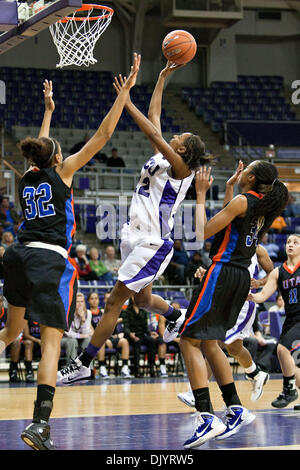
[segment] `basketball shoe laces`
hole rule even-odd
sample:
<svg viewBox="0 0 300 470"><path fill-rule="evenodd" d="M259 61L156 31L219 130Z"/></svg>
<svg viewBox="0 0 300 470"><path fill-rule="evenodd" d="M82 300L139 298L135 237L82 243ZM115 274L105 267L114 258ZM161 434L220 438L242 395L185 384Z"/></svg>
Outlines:
<svg viewBox="0 0 300 470"><path fill-rule="evenodd" d="M73 358L70 365L60 371L61 375L64 376L69 374L73 372L79 371L80 370L80 366L78 366L74 360Z"/></svg>

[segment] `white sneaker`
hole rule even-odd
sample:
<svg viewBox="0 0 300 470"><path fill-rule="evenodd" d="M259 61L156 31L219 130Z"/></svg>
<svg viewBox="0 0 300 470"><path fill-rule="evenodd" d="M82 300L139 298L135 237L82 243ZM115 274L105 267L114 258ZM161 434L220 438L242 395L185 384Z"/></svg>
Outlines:
<svg viewBox="0 0 300 470"><path fill-rule="evenodd" d="M252 401L256 401L260 399L262 395L263 391L263 386L267 384L269 380L269 376L270 377L268 373L261 370L260 370L256 376L252 379L250 379L252 383L252 390L251 399Z"/></svg>
<svg viewBox="0 0 300 470"><path fill-rule="evenodd" d="M165 343L168 343L174 341L178 335L180 329L184 322L186 314L187 309L181 309L181 314L179 318L175 321L167 321L167 325L165 331L163 335L163 339Z"/></svg>
<svg viewBox="0 0 300 470"><path fill-rule="evenodd" d="M192 392L183 392L178 394L177 393L177 398L181 401L186 405L192 408L196 407L195 406L195 400L194 396Z"/></svg>
<svg viewBox="0 0 300 470"><path fill-rule="evenodd" d="M109 376L107 370L105 366L100 366L99 373L100 378L107 379L109 379Z"/></svg>
<svg viewBox="0 0 300 470"><path fill-rule="evenodd" d="M57 379L56 384L69 385L73 383L84 380L88 380L92 378L92 373L90 368L84 366L78 358L74 359L76 360L72 360L71 364L57 372Z"/></svg>
<svg viewBox="0 0 300 470"><path fill-rule="evenodd" d="M256 416L247 409L242 406L238 405L232 405L227 408L225 412L226 420L225 424L227 429L221 434L216 437L217 440L227 438L236 433L240 430L240 428L251 423L256 417Z"/></svg>
<svg viewBox="0 0 300 470"><path fill-rule="evenodd" d="M167 370L166 369L166 365L162 364L161 363L160 368L159 377L164 378L168 378Z"/></svg>
<svg viewBox="0 0 300 470"><path fill-rule="evenodd" d="M210 439L214 438L222 433L226 430L226 425L216 416L212 414L205 412L197 412L196 415L195 429L194 433L191 438L187 440L184 444L184 448L193 448L202 445Z"/></svg>
<svg viewBox="0 0 300 470"><path fill-rule="evenodd" d="M121 377L124 378L131 378L133 377L130 372L128 365L123 365L121 369Z"/></svg>

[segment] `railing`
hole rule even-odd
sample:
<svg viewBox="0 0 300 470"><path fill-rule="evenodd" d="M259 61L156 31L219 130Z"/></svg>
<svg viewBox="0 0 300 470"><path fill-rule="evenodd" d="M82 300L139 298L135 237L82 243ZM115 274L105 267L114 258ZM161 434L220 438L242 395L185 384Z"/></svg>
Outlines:
<svg viewBox="0 0 300 470"><path fill-rule="evenodd" d="M13 170L8 170L4 168L0 168L0 192L1 194L9 197L10 202L14 204L14 206L16 202L15 199L15 174Z"/></svg>
<svg viewBox="0 0 300 470"><path fill-rule="evenodd" d="M97 164L94 171L83 171L77 172L74 176L74 188L83 191L83 198L77 198L79 204L81 199L87 203L93 203L97 204L105 199L115 199L122 195L131 196L140 178L140 171L135 168L109 168ZM213 168L214 185L219 185L221 193L225 187L226 181L232 174L233 170L222 169ZM213 200L213 189L211 188L208 199L208 207L214 208L219 206L218 201Z"/></svg>
<svg viewBox="0 0 300 470"><path fill-rule="evenodd" d="M229 143L230 144L232 142L236 142L237 147L242 147L245 152L246 158L250 161L254 159L260 159L261 155L258 150L249 143L248 140L233 127L232 126L228 126L228 122L224 122L223 127L224 125L224 140L225 144L229 149L230 147Z"/></svg>

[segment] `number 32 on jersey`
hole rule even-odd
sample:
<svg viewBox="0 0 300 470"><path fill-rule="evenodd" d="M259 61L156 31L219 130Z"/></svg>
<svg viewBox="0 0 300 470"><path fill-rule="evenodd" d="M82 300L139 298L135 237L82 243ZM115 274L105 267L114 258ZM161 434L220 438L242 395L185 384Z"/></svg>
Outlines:
<svg viewBox="0 0 300 470"><path fill-rule="evenodd" d="M26 206L25 212L25 216L27 220L32 220L36 218L48 217L56 214L54 206L51 202L52 198L52 189L50 184L46 183L41 183L37 188L30 186L26 186L23 190L23 196Z"/></svg>

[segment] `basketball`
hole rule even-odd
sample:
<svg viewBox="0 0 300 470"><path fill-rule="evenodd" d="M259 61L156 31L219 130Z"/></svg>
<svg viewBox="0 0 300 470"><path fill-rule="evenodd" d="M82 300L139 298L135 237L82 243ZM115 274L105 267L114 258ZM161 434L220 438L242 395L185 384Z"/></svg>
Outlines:
<svg viewBox="0 0 300 470"><path fill-rule="evenodd" d="M197 50L197 46L196 42L194 38L189 32L182 30L174 30L166 35L163 41L162 46L162 51L166 59L174 63L179 64L185 64L189 62L193 59L195 55Z"/></svg>

